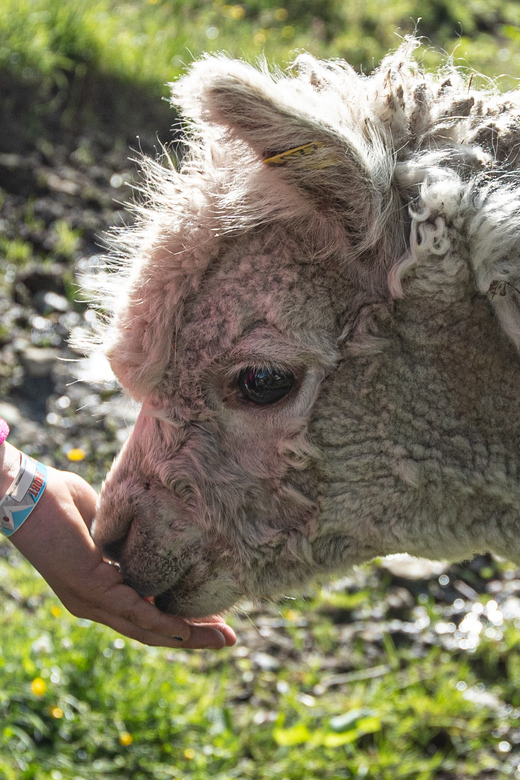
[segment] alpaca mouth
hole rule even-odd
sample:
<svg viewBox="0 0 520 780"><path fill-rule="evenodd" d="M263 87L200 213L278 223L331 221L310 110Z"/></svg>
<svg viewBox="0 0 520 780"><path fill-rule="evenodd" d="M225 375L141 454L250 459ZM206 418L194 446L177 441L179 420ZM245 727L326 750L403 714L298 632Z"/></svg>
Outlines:
<svg viewBox="0 0 520 780"><path fill-rule="evenodd" d="M190 577L179 582L155 596L153 604L162 612L184 618L193 619L200 619L223 613L233 606L243 595L243 590L229 573L223 572L219 576L200 578Z"/></svg>
<svg viewBox="0 0 520 780"><path fill-rule="evenodd" d="M153 603L161 612L169 614L177 615L181 617L187 617L188 615L184 612L180 606L180 602L178 590L177 588L171 588L153 597L148 597L153 599Z"/></svg>
<svg viewBox="0 0 520 780"><path fill-rule="evenodd" d="M159 609L161 612L169 614L177 614L173 605L177 603L177 599L174 596L176 589L170 588L158 594L154 595L140 596L146 601Z"/></svg>

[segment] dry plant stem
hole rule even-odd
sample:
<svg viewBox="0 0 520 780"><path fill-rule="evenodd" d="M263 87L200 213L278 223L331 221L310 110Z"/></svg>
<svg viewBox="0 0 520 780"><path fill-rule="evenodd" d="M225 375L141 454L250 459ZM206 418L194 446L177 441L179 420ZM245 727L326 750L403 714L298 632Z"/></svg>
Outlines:
<svg viewBox="0 0 520 780"><path fill-rule="evenodd" d="M42 575L68 610L76 616L106 624L120 633L145 644L165 647L204 648L218 649L235 643L235 633L218 617L192 625L180 618L164 614L125 584L119 570L104 559L90 536L89 528L95 513L97 493L78 475L49 468L47 487L37 506L26 521L9 539ZM0 492L5 493L17 472L20 460L20 452L7 442L0 449Z"/></svg>

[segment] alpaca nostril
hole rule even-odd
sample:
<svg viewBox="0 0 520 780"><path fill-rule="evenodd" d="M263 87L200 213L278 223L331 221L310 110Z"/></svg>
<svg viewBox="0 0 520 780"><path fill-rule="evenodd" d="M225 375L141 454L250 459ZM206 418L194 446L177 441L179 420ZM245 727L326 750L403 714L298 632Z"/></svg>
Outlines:
<svg viewBox="0 0 520 780"><path fill-rule="evenodd" d="M120 559L126 539L126 535L125 537L107 543L103 543L102 550L106 558L112 561L116 562Z"/></svg>

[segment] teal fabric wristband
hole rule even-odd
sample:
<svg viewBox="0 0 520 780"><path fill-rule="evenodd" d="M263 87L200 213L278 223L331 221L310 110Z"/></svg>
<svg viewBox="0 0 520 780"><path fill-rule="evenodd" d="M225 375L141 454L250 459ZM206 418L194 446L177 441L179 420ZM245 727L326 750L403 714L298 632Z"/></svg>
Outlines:
<svg viewBox="0 0 520 780"><path fill-rule="evenodd" d="M45 465L22 453L19 472L5 495L0 501L0 519L1 531L5 536L9 536L17 530L29 516L42 496L47 482L47 469Z"/></svg>

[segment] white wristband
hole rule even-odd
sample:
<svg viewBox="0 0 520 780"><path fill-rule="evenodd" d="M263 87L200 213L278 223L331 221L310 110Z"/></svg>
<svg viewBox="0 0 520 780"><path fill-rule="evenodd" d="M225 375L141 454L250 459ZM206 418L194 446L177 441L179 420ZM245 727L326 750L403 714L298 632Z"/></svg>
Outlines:
<svg viewBox="0 0 520 780"><path fill-rule="evenodd" d="M0 518L1 530L4 535L9 536L15 532L25 521L37 504L45 489L47 478L47 469L45 465L22 453L19 472L5 495L0 501Z"/></svg>

